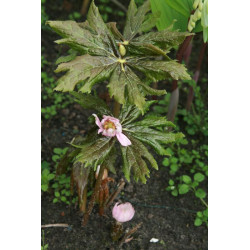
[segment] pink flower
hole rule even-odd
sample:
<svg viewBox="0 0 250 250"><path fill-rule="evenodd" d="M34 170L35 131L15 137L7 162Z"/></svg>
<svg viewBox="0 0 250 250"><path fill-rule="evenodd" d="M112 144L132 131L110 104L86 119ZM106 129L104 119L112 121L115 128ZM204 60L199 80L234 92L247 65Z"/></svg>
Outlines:
<svg viewBox="0 0 250 250"><path fill-rule="evenodd" d="M120 203L116 203L112 210L112 215L115 220L116 218L116 221L121 223L129 221L132 219L135 213L135 211L131 203L127 202L126 203L118 205Z"/></svg>
<svg viewBox="0 0 250 250"><path fill-rule="evenodd" d="M93 116L95 116L96 121L96 125L99 127L98 134L101 133L105 136L112 137L116 136L118 140L121 144L123 146L127 146L131 145L131 141L122 133L122 127L120 123L119 119L109 116L105 116L104 114L102 121L100 121L96 114L93 114Z"/></svg>

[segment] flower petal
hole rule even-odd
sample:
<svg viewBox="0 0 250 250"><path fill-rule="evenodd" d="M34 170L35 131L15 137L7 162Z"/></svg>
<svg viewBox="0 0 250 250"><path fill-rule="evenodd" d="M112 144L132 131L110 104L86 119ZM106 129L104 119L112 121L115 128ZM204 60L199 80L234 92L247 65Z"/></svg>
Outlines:
<svg viewBox="0 0 250 250"><path fill-rule="evenodd" d="M116 135L118 140L121 144L123 146L127 146L131 145L131 141L129 140L127 136L126 136L122 133L117 133Z"/></svg>
<svg viewBox="0 0 250 250"><path fill-rule="evenodd" d="M98 127L100 128L98 132L98 134L103 131L102 125L97 115L96 114L92 114L95 118L95 122Z"/></svg>

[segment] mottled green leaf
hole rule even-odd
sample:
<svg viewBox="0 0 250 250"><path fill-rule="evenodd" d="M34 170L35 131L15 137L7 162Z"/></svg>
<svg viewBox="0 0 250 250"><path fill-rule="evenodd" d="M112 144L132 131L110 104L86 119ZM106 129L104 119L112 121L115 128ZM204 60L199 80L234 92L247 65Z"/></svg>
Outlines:
<svg viewBox="0 0 250 250"><path fill-rule="evenodd" d="M106 58L101 58L99 66L98 64L90 70L90 76L88 80L79 91L83 92L84 93L90 93L92 88L94 84L101 82L109 78L117 65L116 64L113 60L114 59Z"/></svg>
<svg viewBox="0 0 250 250"><path fill-rule="evenodd" d="M183 137L183 133L173 133L163 132L144 126L133 126L133 124L129 124L131 125L127 125L127 131L133 135L131 136L133 136L142 142L143 142L149 145L155 149L158 154L163 155L168 155L168 153L164 147L163 148L162 144L168 144L177 140L178 139Z"/></svg>
<svg viewBox="0 0 250 250"><path fill-rule="evenodd" d="M125 125L130 123L138 118L142 113L136 106L126 103L125 106L124 104L120 113L119 118L121 122L121 124ZM147 101L144 106L144 108L143 106L144 112L148 111L148 110L152 104L156 103L156 101Z"/></svg>
<svg viewBox="0 0 250 250"><path fill-rule="evenodd" d="M114 137L106 137L102 136L92 142L77 146L73 144L70 145L80 148L81 148L81 152L77 155L75 162L79 161L80 162L85 163L85 166L92 165L97 165L102 163L111 150L116 140Z"/></svg>
<svg viewBox="0 0 250 250"><path fill-rule="evenodd" d="M166 55L168 51L164 51L160 48L153 45L153 44L142 42L132 42L126 47L128 51L132 54L142 57L146 55L149 56L159 56L159 55L163 56L167 59L169 60L170 58Z"/></svg>
<svg viewBox="0 0 250 250"><path fill-rule="evenodd" d="M142 6L140 6L137 10L137 7L134 1L135 0L131 0L128 10L127 15L126 21L124 29L124 38L127 40L131 40L139 31L144 21L145 17L145 16L150 10L150 4L149 0L146 0Z"/></svg>
<svg viewBox="0 0 250 250"><path fill-rule="evenodd" d="M176 80L182 79L183 80L191 80L190 76L187 72L186 67L182 64L177 63L179 62L173 61L156 61L140 60L136 60L132 61L131 59L130 64L131 64L136 68L144 73L148 77L154 80L155 81L166 79L169 77L171 77Z"/></svg>
<svg viewBox="0 0 250 250"><path fill-rule="evenodd" d="M126 103L125 102L125 94L126 80L124 72L122 71L120 66L118 66L114 71L110 79L110 81L108 85L110 97L112 98L114 95L115 100L122 104Z"/></svg>
<svg viewBox="0 0 250 250"><path fill-rule="evenodd" d="M112 114L109 108L105 102L101 99L95 96L89 94L84 94L77 92L71 92L71 94L75 97L75 101L81 105L84 109L91 109L96 111L102 115L112 115Z"/></svg>
<svg viewBox="0 0 250 250"><path fill-rule="evenodd" d="M141 81L140 86L141 86L143 91L145 95L154 95L159 96L167 94L166 90L160 90L154 89L149 86L146 84L142 82Z"/></svg>
<svg viewBox="0 0 250 250"><path fill-rule="evenodd" d="M110 22L106 24L107 26L110 30L114 36L117 40L121 40L121 41L125 40L123 36L117 28L116 26L116 22Z"/></svg>
<svg viewBox="0 0 250 250"><path fill-rule="evenodd" d="M126 83L128 92L128 99L131 104L135 104L142 112L142 113L144 112L145 98L139 89L140 88L138 88L141 83L140 79L137 76L133 71L128 68L127 72L123 73L125 74Z"/></svg>
<svg viewBox="0 0 250 250"><path fill-rule="evenodd" d="M90 92L92 87L95 83L103 80L109 77L109 75L114 67L114 60L106 57L98 56L83 55L77 57L72 61L65 63L60 64L55 71L56 73L61 72L67 71L67 73L58 80L58 84L55 90L64 92L69 91L73 91L76 85L81 82L85 80L85 83L81 90L84 92Z"/></svg>
<svg viewBox="0 0 250 250"><path fill-rule="evenodd" d="M56 60L56 64L65 63L70 61L76 58L77 54L77 52L75 51L71 51L71 53L69 55L60 57Z"/></svg>
<svg viewBox="0 0 250 250"><path fill-rule="evenodd" d="M158 169L157 163L156 162L153 157L147 150L143 144L133 138L129 137L132 143L132 145L127 147L121 147L123 158L123 171L125 176L128 181L130 180L130 169L134 170L133 171L133 176L135 180L136 181L140 180L141 182L145 184L146 182L146 176L149 177L149 172L150 172L145 161L144 161L143 157L148 160L149 160L151 164L154 168Z"/></svg>
<svg viewBox="0 0 250 250"><path fill-rule="evenodd" d="M165 117L153 116L148 116L144 118L140 121L133 123L133 125L138 126L155 127L162 126L175 127L175 126L172 122L168 121L167 120Z"/></svg>
<svg viewBox="0 0 250 250"><path fill-rule="evenodd" d="M167 28L163 30L158 32L150 32L137 38L133 40L133 42L144 43L151 43L156 46L158 46L163 49L167 49L171 47L176 46L180 44L185 40L186 36L188 36L192 35L192 33L186 32L171 31L171 30Z"/></svg>
<svg viewBox="0 0 250 250"><path fill-rule="evenodd" d="M47 21L46 23L57 33L61 36L63 37L63 39L57 40L56 43L61 44L66 44L70 46L72 48L82 53L87 53L90 47L91 48L97 48L96 43L95 45L94 39L90 31L88 30L82 29L79 25L79 24L74 21Z"/></svg>
<svg viewBox="0 0 250 250"><path fill-rule="evenodd" d="M150 31L153 27L155 27L156 24L159 18L160 18L161 12L157 12L155 13L151 13L146 15L145 18L145 19L140 28L139 32L146 32Z"/></svg>
<svg viewBox="0 0 250 250"><path fill-rule="evenodd" d="M106 168L114 174L116 174L115 163L117 157L117 153L115 147L113 147L110 152L108 156L109 157L106 157L103 163L104 166L106 166Z"/></svg>
<svg viewBox="0 0 250 250"><path fill-rule="evenodd" d="M98 46L100 46L100 47L104 45L104 48L108 51L109 51L111 55L115 53L117 56L119 52L118 47L115 41L115 39L111 32L103 21L102 17L101 16L97 7L95 5L93 0L92 2L87 15L87 19L91 28L97 33L97 36L99 40L97 40ZM100 39L100 43L99 45L99 41Z"/></svg>

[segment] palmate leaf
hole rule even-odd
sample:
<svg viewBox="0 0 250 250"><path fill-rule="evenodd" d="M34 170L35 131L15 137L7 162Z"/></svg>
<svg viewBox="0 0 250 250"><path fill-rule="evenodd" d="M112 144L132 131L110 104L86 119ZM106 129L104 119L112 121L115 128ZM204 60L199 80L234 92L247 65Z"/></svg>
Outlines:
<svg viewBox="0 0 250 250"><path fill-rule="evenodd" d="M168 30L160 32L151 32L141 36L137 35L143 30L149 29L155 22L157 15L149 13L150 9L150 3L148 0L142 5L138 9L133 0L131 1L127 15L126 24L122 35L118 30L115 23L104 23L98 10L93 1L89 9L86 22L82 23L77 23L73 21L48 21L48 25L64 38L56 42L63 43L68 45L82 55L70 61L68 56L66 62L59 65L56 72L67 72L58 80L58 84L55 90L60 91L73 91L77 84L83 84L79 91L85 93L90 93L94 85L109 79L108 89L110 93L119 103L124 104L127 97L131 105L135 105L142 111L145 104L145 95L162 95L166 93L164 90L154 90L147 85L154 81L162 80L172 76L175 79L189 79L185 67L172 60L166 55L172 47L179 44L190 33L179 33ZM118 49L120 45L125 46L125 54ZM155 60L159 55L163 56L165 60L159 61ZM63 57L60 61L65 61Z"/></svg>
<svg viewBox="0 0 250 250"><path fill-rule="evenodd" d="M142 72L148 77L155 81L166 79L170 77L176 80L182 79L185 80L191 80L190 76L186 71L186 67L182 64L180 64L173 60L169 61L155 61L147 60L147 58L144 58L144 60L137 60L139 59L132 60L132 59L128 62L129 66L131 64L133 67Z"/></svg>
<svg viewBox="0 0 250 250"><path fill-rule="evenodd" d="M151 13L146 15L144 21L141 26L139 32L146 32L150 31L154 26L155 28L155 26L157 22L160 17L161 13L159 12L155 12L157 13Z"/></svg>
<svg viewBox="0 0 250 250"><path fill-rule="evenodd" d="M84 94L77 92L71 92L71 95L73 95L75 99L75 101L81 105L84 109L89 109L94 110L102 115L112 115L112 114L109 108L105 102L101 99L95 96L91 95Z"/></svg>
<svg viewBox="0 0 250 250"><path fill-rule="evenodd" d="M145 3L137 9L137 7L134 1L135 0L131 0L128 10L127 15L127 17L123 33L125 40L129 41L134 37L135 37L140 30L141 27L145 19L145 16L150 10L151 9L149 0L145 1Z"/></svg>
<svg viewBox="0 0 250 250"><path fill-rule="evenodd" d="M126 103L123 106L119 116L120 123L126 126L128 124L129 124L135 120L141 115L142 115L142 111L137 108L137 107L133 105L128 105L130 104ZM143 112L146 113L149 109L151 105L157 102L158 101L147 101L144 106L143 108Z"/></svg>
<svg viewBox="0 0 250 250"><path fill-rule="evenodd" d="M146 181L146 176L149 177L149 170L145 161L143 160L145 159L150 162L151 166L156 169L158 169L157 164L153 156L149 153L147 149L143 144L144 143L152 147L158 154L163 155L168 155L168 153L163 146L176 141L184 136L182 133L178 133L168 132L166 130L160 131L154 128L159 127L165 128L170 127L175 127L175 125L164 117L148 116L139 121L134 121L139 117L141 113L139 109L134 106L124 105L119 117L123 128L123 133L129 138L132 143L129 147L121 147L123 162L123 171L125 176L128 181L130 180L130 170L133 170L134 179L137 181L139 180L145 183ZM153 104L152 100L151 102L146 102L145 109L146 110Z"/></svg>
<svg viewBox="0 0 250 250"><path fill-rule="evenodd" d="M83 81L85 81L84 85L81 89L82 92L91 92L91 87L97 82L102 81L109 78L110 75L115 66L114 60L107 57L97 56L84 55L82 56L78 56L75 60L65 63L60 64L56 70L55 73L66 71L68 72L58 80L58 84L55 90L64 92L69 91L73 91L76 85L77 84Z"/></svg>
<svg viewBox="0 0 250 250"><path fill-rule="evenodd" d="M147 116L140 120L137 119L142 115L142 113L147 111L149 108L155 101L149 101L144 104L143 112L134 105L131 105L126 101L119 115L119 120L122 126L122 131L130 140L132 144L126 147L120 145L116 137L107 137L97 133L99 128L95 125L89 132L86 138L75 138L71 143L77 153L74 156L74 162L79 162L89 168L94 168L98 165L104 164L106 168L115 173L114 164L118 154L115 147L115 143L121 146L120 147L123 161L123 171L125 176L128 181L130 180L130 171L133 171L133 177L136 181L140 181L146 184L146 177L149 177L149 173L148 162L153 168L158 169L157 162L148 150L146 146L147 145L153 148L159 155L169 155L165 149L164 146L170 143L174 142L178 139L183 137L182 133L167 132L166 128L175 126L172 122L167 121L165 117ZM73 94L78 98L78 92ZM89 103L93 102L90 98ZM82 94L79 94L83 100Z"/></svg>
<svg viewBox="0 0 250 250"><path fill-rule="evenodd" d="M137 37L139 38L134 39L134 42L143 43L141 42L146 42L165 49L170 48L174 46L176 46L180 44L185 40L186 36L190 36L190 33L188 32L184 32L172 31L168 28L158 32L150 32L144 35Z"/></svg>
<svg viewBox="0 0 250 250"><path fill-rule="evenodd" d="M70 144L73 146L81 149L80 153L76 156L76 160L74 161L79 162L77 161L84 163L86 167L90 165L91 166L95 166L102 164L105 159L108 155L112 149L112 146L113 148L115 142L115 138L113 137L105 137L103 136L93 141L88 143L84 143L83 145L78 145Z"/></svg>
<svg viewBox="0 0 250 250"><path fill-rule="evenodd" d="M177 140L183 137L183 133L174 133L162 132L158 130L153 129L146 126L132 125L127 125L126 130L129 131L128 134L149 145L154 148L157 153L161 155L169 155L163 146L164 144L168 144Z"/></svg>
<svg viewBox="0 0 250 250"><path fill-rule="evenodd" d="M153 168L158 169L158 167L157 163L153 157L148 151L146 147L139 141L134 138L130 137L132 144L131 146L127 147L121 147L123 162L123 170L125 177L129 182L130 180L130 172L132 168L133 172L133 173L135 181L141 180L140 181L145 184L146 182L146 175L148 178L150 172L144 159L148 160Z"/></svg>

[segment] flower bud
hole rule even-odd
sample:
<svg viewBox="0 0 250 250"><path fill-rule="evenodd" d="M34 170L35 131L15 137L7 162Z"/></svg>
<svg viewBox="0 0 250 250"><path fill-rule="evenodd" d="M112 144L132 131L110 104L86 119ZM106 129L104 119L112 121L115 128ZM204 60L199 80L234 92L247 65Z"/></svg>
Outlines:
<svg viewBox="0 0 250 250"><path fill-rule="evenodd" d="M106 168L105 167L103 175L102 180L106 179L108 176L108 172ZM95 175L96 180L97 179L99 174L100 169L100 165L98 165Z"/></svg>
<svg viewBox="0 0 250 250"><path fill-rule="evenodd" d="M195 22L192 20L190 20L190 24L194 29L195 25Z"/></svg>
<svg viewBox="0 0 250 250"><path fill-rule="evenodd" d="M190 33L193 29L193 26L192 28L190 21L188 24L188 30Z"/></svg>
<svg viewBox="0 0 250 250"><path fill-rule="evenodd" d="M198 5L200 0L195 0L193 4L193 9L196 9Z"/></svg>
<svg viewBox="0 0 250 250"><path fill-rule="evenodd" d="M197 16L195 14L190 16L190 20L194 21L195 23L197 20ZM195 13L196 13L196 12L195 11Z"/></svg>
<svg viewBox="0 0 250 250"><path fill-rule="evenodd" d="M126 222L131 220L133 217L135 213L135 211L131 203L127 202L123 204L120 204L116 203L112 210L112 215L115 220L120 223Z"/></svg>
<svg viewBox="0 0 250 250"><path fill-rule="evenodd" d="M201 14L202 14L200 10L198 9L197 9L194 14L194 16L193 20L196 21L197 21L201 18Z"/></svg>
<svg viewBox="0 0 250 250"><path fill-rule="evenodd" d="M202 0L200 0L198 8L201 12L202 11L203 5L203 4Z"/></svg>
<svg viewBox="0 0 250 250"><path fill-rule="evenodd" d="M119 49L121 56L125 56L126 54L126 49L124 45L120 44L119 45Z"/></svg>

